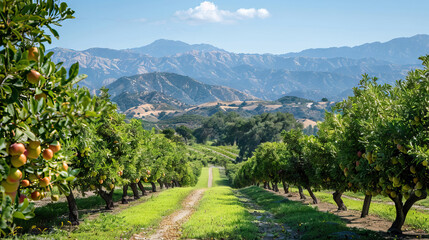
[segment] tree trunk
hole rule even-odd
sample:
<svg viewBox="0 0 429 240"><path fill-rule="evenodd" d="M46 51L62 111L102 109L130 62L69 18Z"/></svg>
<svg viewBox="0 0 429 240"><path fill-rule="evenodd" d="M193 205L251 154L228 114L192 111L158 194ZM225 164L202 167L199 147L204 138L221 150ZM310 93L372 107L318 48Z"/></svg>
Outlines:
<svg viewBox="0 0 429 240"><path fill-rule="evenodd" d="M139 195L137 187L137 184L135 183L131 183L130 185L133 192L134 199L138 199L140 198Z"/></svg>
<svg viewBox="0 0 429 240"><path fill-rule="evenodd" d="M181 185L179 181L175 180L176 184L177 187L181 187Z"/></svg>
<svg viewBox="0 0 429 240"><path fill-rule="evenodd" d="M344 203L341 197L343 193L344 192L336 190L333 194L333 199L336 203L338 207L338 210L343 211L347 211L347 208Z"/></svg>
<svg viewBox="0 0 429 240"><path fill-rule="evenodd" d="M142 183L139 181L138 184L138 186L142 193L142 196L146 196L147 194L145 189Z"/></svg>
<svg viewBox="0 0 429 240"><path fill-rule="evenodd" d="M79 225L79 221L78 210L75 198L74 197L72 190L71 189L68 196L66 196L68 204L69 212L69 219L72 225Z"/></svg>
<svg viewBox="0 0 429 240"><path fill-rule="evenodd" d="M164 183L165 188L168 189L169 187L168 183Z"/></svg>
<svg viewBox="0 0 429 240"><path fill-rule="evenodd" d="M318 204L318 201L311 189L312 188L308 187L307 190L309 194L313 200L313 204Z"/></svg>
<svg viewBox="0 0 429 240"><path fill-rule="evenodd" d="M125 198L127 197L128 184L127 184L123 186L123 190L122 201L121 199L122 204L127 204L128 202L129 201Z"/></svg>
<svg viewBox="0 0 429 240"><path fill-rule="evenodd" d="M267 182L267 186L269 190L273 190L272 189L270 185L270 182Z"/></svg>
<svg viewBox="0 0 429 240"><path fill-rule="evenodd" d="M365 197L363 205L361 214L361 218L363 218L367 216L369 212L370 205L372 197L372 195L365 195Z"/></svg>
<svg viewBox="0 0 429 240"><path fill-rule="evenodd" d="M304 196L303 190L301 186L298 186L299 193L300 197L300 199L306 199L305 194Z"/></svg>
<svg viewBox="0 0 429 240"><path fill-rule="evenodd" d="M113 209L114 205L113 202L113 196L114 190L110 190L112 191L108 193L108 192L102 190L100 186L99 191L99 195L102 197L106 204L106 210L110 210Z"/></svg>
<svg viewBox="0 0 429 240"><path fill-rule="evenodd" d="M258 181L255 185L258 187L259 187L260 183Z"/></svg>
<svg viewBox="0 0 429 240"><path fill-rule="evenodd" d="M160 186L160 189L163 189L163 184L161 180L160 179L156 182L158 182Z"/></svg>
<svg viewBox="0 0 429 240"><path fill-rule="evenodd" d="M273 189L275 192L279 192L278 186L277 182L273 182Z"/></svg>
<svg viewBox="0 0 429 240"><path fill-rule="evenodd" d="M407 214L410 209L414 204L414 203L427 197L427 193L426 191L422 191L422 195L418 198L413 192L403 205L402 201L402 195L400 194L397 195L396 198L391 198L395 204L396 213L396 217L395 220L392 225L388 230L389 233L396 234L402 234L402 230L401 229L405 221Z"/></svg>
<svg viewBox="0 0 429 240"><path fill-rule="evenodd" d="M156 191L156 186L154 182L151 182L152 188L152 192L156 192L157 190Z"/></svg>
<svg viewBox="0 0 429 240"><path fill-rule="evenodd" d="M267 189L267 182L264 182L263 188L266 189Z"/></svg>
<svg viewBox="0 0 429 240"><path fill-rule="evenodd" d="M289 193L289 186L284 182L286 181L282 181L282 183L284 190L285 194L288 193Z"/></svg>

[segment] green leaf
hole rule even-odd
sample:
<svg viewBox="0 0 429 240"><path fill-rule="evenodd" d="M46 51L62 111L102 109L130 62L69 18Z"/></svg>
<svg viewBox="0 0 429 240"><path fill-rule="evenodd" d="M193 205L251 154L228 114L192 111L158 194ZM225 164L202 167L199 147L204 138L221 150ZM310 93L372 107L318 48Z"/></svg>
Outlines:
<svg viewBox="0 0 429 240"><path fill-rule="evenodd" d="M21 219L25 219L25 216L22 212L16 211L13 213L13 218Z"/></svg>
<svg viewBox="0 0 429 240"><path fill-rule="evenodd" d="M65 180L69 182L74 180L76 177L74 176L69 176L71 177L67 177Z"/></svg>

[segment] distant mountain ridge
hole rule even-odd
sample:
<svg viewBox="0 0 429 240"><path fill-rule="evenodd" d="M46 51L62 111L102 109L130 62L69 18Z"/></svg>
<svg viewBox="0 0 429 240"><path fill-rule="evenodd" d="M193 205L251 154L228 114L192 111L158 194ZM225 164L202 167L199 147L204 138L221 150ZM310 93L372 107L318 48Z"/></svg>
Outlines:
<svg viewBox="0 0 429 240"><path fill-rule="evenodd" d="M227 87L204 84L189 77L171 73L164 73L156 72L120 78L107 86L113 99L123 93L134 93L151 92L155 91L167 96L178 100L184 103L191 105L201 104L206 102L223 101L248 100L256 100L257 98L251 95Z"/></svg>
<svg viewBox="0 0 429 240"><path fill-rule="evenodd" d="M290 53L284 54L281 56L290 57L300 57L333 58L340 57L357 59L366 58L371 58L388 61L397 64L419 64L418 57L429 54L429 35L419 34L409 38L403 37L394 39L384 43L377 42L369 43L353 47L339 47L325 48L309 49L296 53Z"/></svg>
<svg viewBox="0 0 429 240"><path fill-rule="evenodd" d="M262 99L273 100L286 95L294 95L316 100L326 97L331 100L340 100L350 94L352 87L356 86L364 73L378 77L380 82L393 83L399 79L403 79L409 70L419 68L417 57L429 53L429 35L418 35L413 37L395 39L386 43L372 43L350 48L314 49L307 50L300 53L292 53L280 55L266 54L238 54L225 51L209 45L191 45L178 41L160 40L141 48L118 50L95 48L79 51L58 48L54 49L53 61L64 62L65 68L76 62L80 62L80 71L89 75L81 84L95 90L109 84L124 76L129 76L154 72L170 72L190 77L206 84L227 86ZM150 53L161 57L148 55Z"/></svg>
<svg viewBox="0 0 429 240"><path fill-rule="evenodd" d="M180 41L176 41L163 39L159 39L148 45L141 47L128 49L129 51L137 53L149 55L155 57L165 57L177 54L189 52L194 51L225 51L223 50L208 44L188 44L184 42Z"/></svg>

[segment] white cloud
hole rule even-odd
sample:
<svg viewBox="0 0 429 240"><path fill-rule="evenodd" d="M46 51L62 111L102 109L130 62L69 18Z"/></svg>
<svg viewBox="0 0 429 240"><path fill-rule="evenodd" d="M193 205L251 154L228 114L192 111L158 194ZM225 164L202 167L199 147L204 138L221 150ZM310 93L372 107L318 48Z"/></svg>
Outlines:
<svg viewBox="0 0 429 240"><path fill-rule="evenodd" d="M267 9L259 9L251 8L247 9L241 8L234 12L219 9L214 3L208 1L204 1L198 6L194 8L189 8L188 10L176 11L175 16L179 19L197 23L203 22L222 23L235 22L233 21L239 20L257 18L266 18L270 16L270 14Z"/></svg>

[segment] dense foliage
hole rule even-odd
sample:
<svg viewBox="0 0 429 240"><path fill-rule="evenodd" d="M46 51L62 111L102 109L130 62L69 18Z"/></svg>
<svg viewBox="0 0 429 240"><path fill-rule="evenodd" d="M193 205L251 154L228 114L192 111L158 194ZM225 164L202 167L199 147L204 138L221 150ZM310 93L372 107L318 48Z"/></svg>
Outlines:
<svg viewBox="0 0 429 240"><path fill-rule="evenodd" d="M296 128L302 128L301 124L297 122L293 115L288 113L265 113L248 118L244 118L234 112L226 113L218 112L205 121L203 123L202 127L195 130L194 135L198 142L204 142L208 140L214 140L216 145L232 145L236 144L240 149L239 158L241 160L251 157L253 152L257 147L261 143L280 140L280 133L285 130L287 131Z"/></svg>
<svg viewBox="0 0 429 240"><path fill-rule="evenodd" d="M398 81L395 86L377 84L377 79L364 75L358 87L354 89L354 95L336 105L332 112L326 114L325 122L319 124L318 137L304 135L298 131L292 130L283 134L283 143L267 143L259 146L250 160L244 163L236 173L234 182L238 186L248 185L253 183L269 181L275 183L282 179L286 182L307 188L314 199L310 188L335 190L334 199L342 211L346 209L340 195L345 191L360 191L365 193L368 198L381 194L390 197L396 208L396 218L389 231L393 233L400 233L408 212L415 202L427 197L428 177L429 140L428 136L429 118L427 112L429 101L429 56L421 57L424 68L411 71L405 80ZM369 207L369 203L365 200L364 209Z"/></svg>
<svg viewBox="0 0 429 240"><path fill-rule="evenodd" d="M0 235L4 236L14 231L15 219L29 219L34 217L34 202L50 195L52 201L58 201L59 193L67 196L72 224L78 224L77 208L73 193L74 188L83 192L93 190L105 200L107 209L113 208L112 194L115 187L131 185L133 189L140 180L151 183L156 192L155 181L164 186L194 185L202 167L199 157L195 157L182 146L153 131L144 130L141 122L136 120L126 121L125 116L116 112L116 107L110 101L106 89L102 89L99 96L91 96L88 90L75 85L87 76L79 74L79 67L77 63L72 65L68 71L58 63L51 62L52 52L46 53L43 43L51 43L52 39L47 30L55 37L60 37L53 26L59 26L62 21L73 18L73 11L63 2L51 0L43 1L21 0L6 0L0 2L0 168ZM136 190L133 196L138 197ZM184 137L188 137L184 131Z"/></svg>

